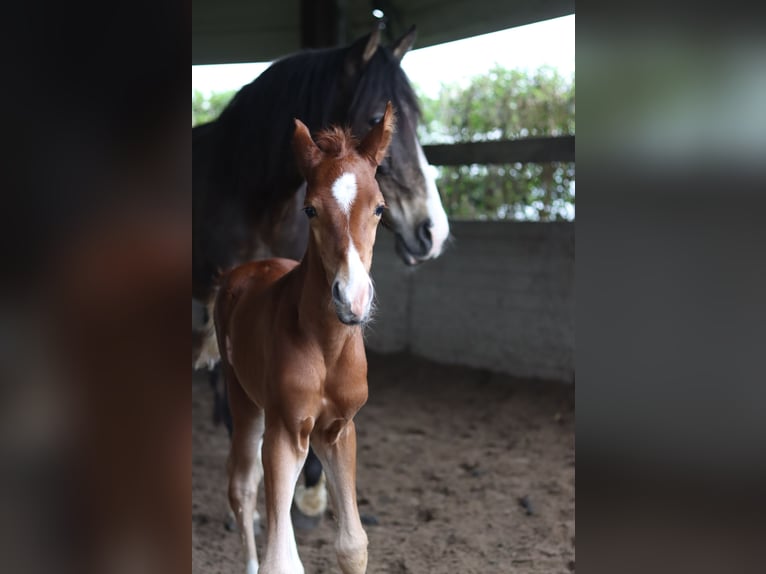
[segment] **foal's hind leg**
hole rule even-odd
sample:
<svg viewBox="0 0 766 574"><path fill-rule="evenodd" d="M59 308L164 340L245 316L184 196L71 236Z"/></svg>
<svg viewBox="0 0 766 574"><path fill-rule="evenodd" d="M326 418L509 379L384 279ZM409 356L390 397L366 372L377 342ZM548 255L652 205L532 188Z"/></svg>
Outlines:
<svg viewBox="0 0 766 574"><path fill-rule="evenodd" d="M314 443L314 447L324 467L332 500L338 517L338 535L335 547L339 566L344 574L365 574L367 565L367 552L368 540L359 516L356 495L356 435L354 422L352 421L343 426L338 426L318 434Z"/></svg>
<svg viewBox="0 0 766 574"><path fill-rule="evenodd" d="M258 563L254 533L254 518L256 514L257 490L263 474L261 459L261 445L264 429L264 413L246 395L237 381L233 379L229 387L232 414L234 422L231 447L228 464L229 478L229 500L231 508L234 513L238 530L246 556L247 564L247 574L255 574L258 570Z"/></svg>

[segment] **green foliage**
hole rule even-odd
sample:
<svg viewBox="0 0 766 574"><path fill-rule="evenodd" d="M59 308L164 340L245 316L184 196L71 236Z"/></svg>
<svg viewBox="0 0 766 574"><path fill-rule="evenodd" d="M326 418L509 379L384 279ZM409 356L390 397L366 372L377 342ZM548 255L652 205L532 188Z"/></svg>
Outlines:
<svg viewBox="0 0 766 574"><path fill-rule="evenodd" d="M214 120L223 110L237 91L233 90L222 92L213 92L209 98L205 98L203 94L197 90L194 90L192 100L192 126L194 126Z"/></svg>
<svg viewBox="0 0 766 574"><path fill-rule="evenodd" d="M425 119L419 133L422 143L447 143L575 134L575 80L568 81L551 68L544 67L533 73L495 67L486 74L474 77L467 85L443 85L439 97L434 99L420 95ZM441 166L437 182L449 217L457 219L508 219L545 221L574 219L575 163L524 164L516 163L503 165Z"/></svg>

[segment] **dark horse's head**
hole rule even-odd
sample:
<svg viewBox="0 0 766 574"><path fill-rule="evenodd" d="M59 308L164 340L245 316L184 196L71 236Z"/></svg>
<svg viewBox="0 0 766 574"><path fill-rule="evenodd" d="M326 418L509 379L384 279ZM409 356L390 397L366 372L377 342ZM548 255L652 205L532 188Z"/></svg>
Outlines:
<svg viewBox="0 0 766 574"><path fill-rule="evenodd" d="M397 127L387 156L378 169L376 177L388 207L382 222L395 233L397 251L406 263L411 264L438 257L449 234L448 220L437 189L434 176L418 140L416 131L420 116L418 100L400 64L403 57L414 43L416 32L414 27L390 47L380 45L380 33L377 29L345 48L345 74L341 83L338 101L342 105L348 104L346 121L356 136L362 138L383 117L387 100L392 102L397 114Z"/></svg>
<svg viewBox="0 0 766 574"><path fill-rule="evenodd" d="M237 260L254 257L249 242L255 235L281 234L281 239L265 238L268 256L302 257L308 228L299 211L302 177L290 157L294 117L299 119L314 133L334 124L348 127L360 142L383 116L388 101L392 102L397 119L397 128L387 156L375 175L387 204L383 224L396 234L397 252L408 265L440 256L449 232L449 224L431 171L417 137L416 129L421 116L417 98L399 63L411 47L416 36L414 27L391 46L382 46L378 29L348 45L335 48L302 51L277 60L255 80L241 89L214 122L193 128L193 153L196 257L200 284L208 284L210 266L225 268Z"/></svg>

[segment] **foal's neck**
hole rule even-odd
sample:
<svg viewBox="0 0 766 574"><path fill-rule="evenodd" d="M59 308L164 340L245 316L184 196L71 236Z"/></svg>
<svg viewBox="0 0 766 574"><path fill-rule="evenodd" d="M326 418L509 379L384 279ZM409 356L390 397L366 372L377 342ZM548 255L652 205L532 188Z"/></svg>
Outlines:
<svg viewBox="0 0 766 574"><path fill-rule="evenodd" d="M331 289L324 266L313 238L310 234L306 253L296 269L296 283L295 287L298 291L298 322L302 332L313 335L318 338L324 347L335 348L340 351L350 337L361 335L361 327L342 324L338 317L332 300Z"/></svg>

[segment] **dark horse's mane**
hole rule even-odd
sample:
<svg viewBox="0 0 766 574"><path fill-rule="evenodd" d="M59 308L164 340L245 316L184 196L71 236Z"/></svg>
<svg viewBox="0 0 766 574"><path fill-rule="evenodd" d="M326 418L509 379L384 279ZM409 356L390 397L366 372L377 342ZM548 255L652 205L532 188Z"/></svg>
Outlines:
<svg viewBox="0 0 766 574"><path fill-rule="evenodd" d="M235 194L248 211L259 211L285 199L285 195L298 187L302 181L292 158L291 141L294 118L299 118L313 133L334 123L347 124L360 104L387 93L416 113L417 117L410 120L416 123L420 116L418 99L390 49L380 46L355 80L347 71L349 53L362 43L358 42L348 47L304 51L277 61L252 82L241 89L215 121L193 128L193 142L214 129L215 148L209 151L214 155L208 176L217 183L219 192ZM357 82L356 86L349 85L347 91L350 101L338 101L339 79Z"/></svg>

